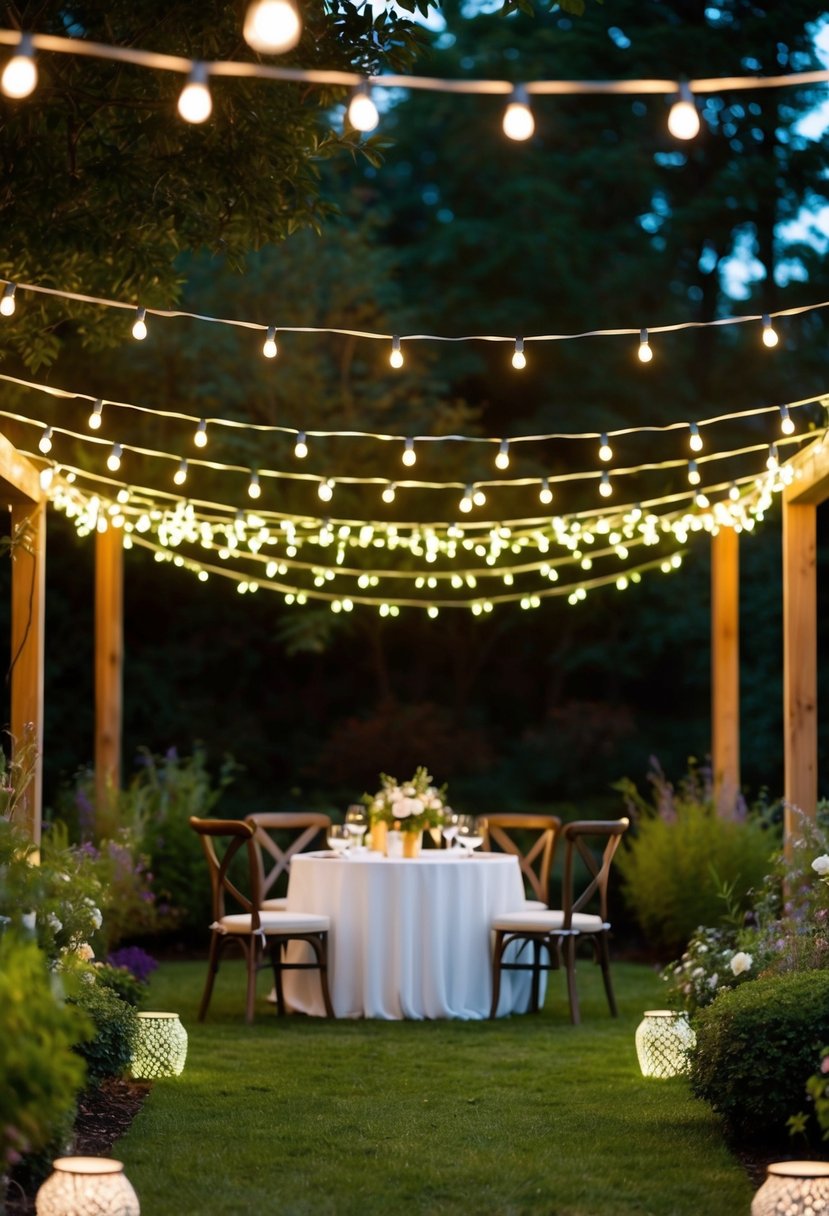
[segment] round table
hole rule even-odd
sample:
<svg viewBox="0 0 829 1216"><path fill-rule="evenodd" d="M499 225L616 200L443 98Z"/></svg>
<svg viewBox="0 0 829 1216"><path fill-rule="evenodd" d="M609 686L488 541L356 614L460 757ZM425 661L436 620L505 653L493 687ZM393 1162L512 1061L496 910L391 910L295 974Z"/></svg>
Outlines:
<svg viewBox="0 0 829 1216"><path fill-rule="evenodd" d="M523 881L516 856L482 852L468 859L455 851L433 850L415 859L390 859L368 852L341 857L330 854L300 854L292 859L288 892L287 911L320 913L330 917L329 954L329 985L336 1016L393 1019L453 1018L480 1019L489 1016L491 998L491 919L500 914L521 909L524 901ZM324 1017L318 977L312 972L284 972L285 1002L295 1011ZM526 1009L529 996L529 973L504 972L498 1015ZM298 942L290 950L304 949Z"/></svg>

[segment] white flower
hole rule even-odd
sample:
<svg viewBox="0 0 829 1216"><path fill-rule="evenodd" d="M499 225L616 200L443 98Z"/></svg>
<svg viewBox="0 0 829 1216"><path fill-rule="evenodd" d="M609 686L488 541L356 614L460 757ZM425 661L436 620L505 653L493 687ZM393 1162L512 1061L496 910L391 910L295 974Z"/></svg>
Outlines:
<svg viewBox="0 0 829 1216"><path fill-rule="evenodd" d="M36 911L25 913L21 917L21 922L24 928L30 932L34 932L36 925L36 919L37 915Z"/></svg>
<svg viewBox="0 0 829 1216"><path fill-rule="evenodd" d="M50 912L47 916L47 923L52 930L56 933L60 932L63 927L62 923L55 914Z"/></svg>
<svg viewBox="0 0 829 1216"><path fill-rule="evenodd" d="M718 982L718 974L714 973L708 980L708 985L712 990L717 988Z"/></svg>
<svg viewBox="0 0 829 1216"><path fill-rule="evenodd" d="M707 953L708 949L707 945L703 944L699 944L697 948L697 953L702 954Z"/></svg>
<svg viewBox="0 0 829 1216"><path fill-rule="evenodd" d="M79 956L82 961L91 961L95 957L94 952L89 944L85 942L80 942L75 948L75 953Z"/></svg>
<svg viewBox="0 0 829 1216"><path fill-rule="evenodd" d="M91 910L91 919L95 929L101 929L103 921L101 910L94 905Z"/></svg>
<svg viewBox="0 0 829 1216"><path fill-rule="evenodd" d="M704 968L700 967L696 967L691 974L693 978L697 978L704 975Z"/></svg>
<svg viewBox="0 0 829 1216"><path fill-rule="evenodd" d="M730 961L730 966L734 975L737 976L749 970L754 962L751 954L741 951L734 954Z"/></svg>
<svg viewBox="0 0 829 1216"><path fill-rule="evenodd" d="M829 854L823 854L812 861L811 866L821 878L822 877L829 875Z"/></svg>

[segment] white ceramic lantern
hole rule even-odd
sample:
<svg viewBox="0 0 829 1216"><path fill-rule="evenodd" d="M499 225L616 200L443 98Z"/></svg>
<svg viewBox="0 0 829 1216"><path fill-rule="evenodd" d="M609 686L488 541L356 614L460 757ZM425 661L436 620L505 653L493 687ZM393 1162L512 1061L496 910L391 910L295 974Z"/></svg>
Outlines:
<svg viewBox="0 0 829 1216"><path fill-rule="evenodd" d="M36 1197L36 1216L140 1216L140 1207L136 1193L123 1172L123 1164L115 1160L99 1157L63 1157L53 1161L53 1172L40 1188Z"/></svg>
<svg viewBox="0 0 829 1216"><path fill-rule="evenodd" d="M770 1164L767 1168L767 1178L755 1196L751 1206L751 1216L813 1216L829 1212L829 1161L784 1161Z"/></svg>
<svg viewBox="0 0 829 1216"><path fill-rule="evenodd" d="M667 1010L651 1010L645 1012L635 1034L636 1050L642 1074L647 1077L666 1078L685 1072L688 1068L688 1051L695 1045L696 1037L684 1013Z"/></svg>
<svg viewBox="0 0 829 1216"><path fill-rule="evenodd" d="M149 1079L181 1075L186 1060L188 1041L187 1034L176 1013L160 1012L139 1012L137 1035L130 1068L133 1079Z"/></svg>

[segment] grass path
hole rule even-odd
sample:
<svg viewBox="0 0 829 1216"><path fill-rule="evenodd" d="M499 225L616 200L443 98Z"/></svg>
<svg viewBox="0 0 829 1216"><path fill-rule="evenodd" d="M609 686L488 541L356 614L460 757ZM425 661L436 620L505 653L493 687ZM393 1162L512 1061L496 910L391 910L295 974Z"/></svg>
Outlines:
<svg viewBox="0 0 829 1216"><path fill-rule="evenodd" d="M235 961L222 966L207 1023L194 1021L206 965L193 962L166 964L153 976L148 1008L178 1010L190 1036L188 1062L181 1079L158 1081L129 1133L112 1151L124 1164L147 1216L371 1216L401 1213L434 1216L650 1216L747 1215L753 1188L722 1142L717 1123L707 1107L691 1098L684 1080L647 1081L638 1073L633 1034L643 1009L663 1004L662 984L650 969L630 964L613 965L621 1014L616 1021L608 1015L597 970L587 960L579 969L584 1021L578 1028L568 1025L563 976L553 975L544 1013L489 1022L384 1022L278 1018L262 999L253 1028L243 1023L244 977ZM263 996L269 977L260 975Z"/></svg>

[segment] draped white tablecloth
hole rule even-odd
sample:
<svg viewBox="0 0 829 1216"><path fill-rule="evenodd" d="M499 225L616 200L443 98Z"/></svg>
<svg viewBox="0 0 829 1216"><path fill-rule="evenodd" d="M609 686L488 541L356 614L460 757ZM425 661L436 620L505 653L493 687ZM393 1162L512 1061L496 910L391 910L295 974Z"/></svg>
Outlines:
<svg viewBox="0 0 829 1216"><path fill-rule="evenodd" d="M524 889L517 857L483 853L467 859L452 852L426 850L418 859L389 859L369 852L345 858L319 854L296 855L292 860L287 903L289 912L313 912L330 916L329 983L333 1007L338 1017L481 1019L489 1015L491 999L491 921L497 915L523 907ZM284 974L285 1001L293 1010L324 1017L317 973L289 971ZM498 1015L525 1010L529 995L529 973L504 972Z"/></svg>

